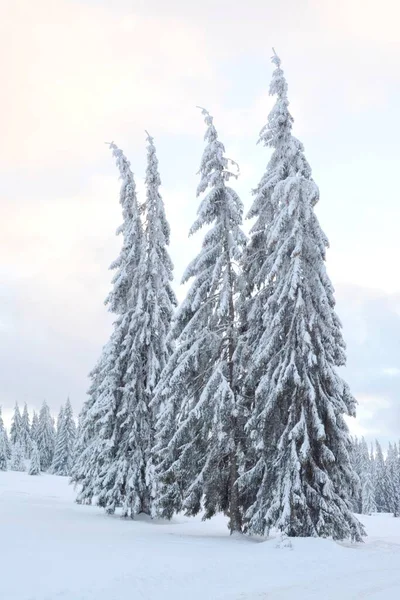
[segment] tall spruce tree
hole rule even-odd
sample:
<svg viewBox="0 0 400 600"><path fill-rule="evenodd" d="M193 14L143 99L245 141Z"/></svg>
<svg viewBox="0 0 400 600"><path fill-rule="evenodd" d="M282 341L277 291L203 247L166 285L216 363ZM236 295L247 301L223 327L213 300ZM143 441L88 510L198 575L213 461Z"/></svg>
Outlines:
<svg viewBox="0 0 400 600"><path fill-rule="evenodd" d="M169 240L169 229L159 191L160 181L153 141L148 137L148 164L146 174L147 197L144 207L139 211L137 203L133 177L128 162L119 149L113 147L122 178L121 199L125 221L121 229L124 235L124 242L120 257L113 265L118 269L114 281L114 288L108 300L110 307L118 316L112 337L92 375L92 384L88 400L81 415L78 448L80 454L73 469L73 480L82 484L82 490L77 501L89 501L96 494L98 503L111 513L120 505L123 515L133 516L140 512L152 513L153 484L152 444L154 425L154 417L149 405L153 395L153 391L169 353L169 346L166 339L176 300L171 288L172 264L167 251ZM141 211L145 214L144 231L140 217Z"/></svg>
<svg viewBox="0 0 400 600"><path fill-rule="evenodd" d="M106 301L110 311L116 314L116 318L111 336L90 376L91 382L87 397L80 415L75 460L72 469L72 481L81 485L77 499L78 503L90 503L93 497L102 492L97 502L110 513L125 502L125 492L128 480L129 459L126 441L129 415L123 401L124 378L128 368L129 354L131 349L130 336L135 327L133 322L136 315L136 302L138 287L138 270L143 246L143 232L136 192L135 180L128 161L121 150L113 142L110 147L116 160L121 179L120 202L122 208L123 220L116 233L124 238L119 256L109 267L115 272L112 280L113 288ZM117 456L126 451L125 462L122 466ZM100 491L99 482L103 485Z"/></svg>
<svg viewBox="0 0 400 600"><path fill-rule="evenodd" d="M3 420L1 406L0 409L0 471L6 471L8 462L8 445L7 434L5 429Z"/></svg>
<svg viewBox="0 0 400 600"><path fill-rule="evenodd" d="M20 439L24 454L25 458L30 458L31 442L31 431L30 418L26 402L24 405L23 413L21 418L21 422Z"/></svg>
<svg viewBox="0 0 400 600"><path fill-rule="evenodd" d="M161 377L155 402L161 409L158 425L156 449L159 460L158 473L160 483L157 512L168 518L182 509L189 515L198 514L204 499L205 519L220 511L229 515L231 532L241 530L242 517L236 484L240 450L240 421L234 360L237 338L237 320L235 312L238 279L236 265L240 259L246 239L241 229L243 207L237 193L226 184L234 174L229 169L229 162L224 155L224 145L219 141L212 117L203 109L207 130L205 136L206 146L202 157L200 169L201 180L197 190L197 196L207 192L200 205L197 218L190 231L191 235L206 226L210 227L204 238L201 253L188 265L182 283L192 280L190 289L176 316L170 336L176 342L174 351Z"/></svg>
<svg viewBox="0 0 400 600"><path fill-rule="evenodd" d="M12 419L10 433L10 440L12 445L15 445L16 443L21 441L21 435L22 419L19 407L17 402L15 405L14 413Z"/></svg>
<svg viewBox="0 0 400 600"><path fill-rule="evenodd" d="M171 286L173 266L168 251L170 239L170 229L167 221L163 202L159 189L161 184L155 147L153 138L147 133L146 201L143 207L144 219L144 228L140 258L138 266L136 305L128 336L129 358L129 367L124 378L123 402L125 406L127 435L121 448L116 468L128 470L129 487L127 487L125 504L130 507L130 513L134 514L139 512L152 513L155 493L154 484L153 446L154 442L154 409L150 405L153 399L155 387L171 353L171 344L167 341L174 309L177 303Z"/></svg>
<svg viewBox="0 0 400 600"><path fill-rule="evenodd" d="M40 410L37 437L37 443L39 451L41 468L43 471L47 471L51 466L53 458L55 446L55 430L53 418L52 418L49 407L45 401L44 401Z"/></svg>
<svg viewBox="0 0 400 600"><path fill-rule="evenodd" d="M325 269L325 254L328 242L319 225L313 208L319 199L319 191L311 176L311 170L304 157L302 144L291 134L293 120L288 109L287 84L278 58L275 54L272 60L275 65L270 93L278 97L262 135L264 142L275 150L273 157L277 164L276 176L258 196L252 214L259 214L263 199L271 204L272 218L261 239L263 243L261 273L254 289L261 285L268 290L261 304L253 303L249 327L253 318L257 328L262 322L262 330L252 353L250 376L255 393L254 404L246 429L252 440L256 459L255 463L239 481L254 500L246 512L246 530L262 534L274 526L290 536L316 536L362 540L363 527L350 511L350 491L358 481L350 463L351 441L343 415L355 415L355 402L346 383L338 375L337 368L345 364L345 346L342 338L340 322L334 310L334 291Z"/></svg>
<svg viewBox="0 0 400 600"><path fill-rule="evenodd" d="M52 466L52 473L59 475L69 476L71 473L74 455L76 432L76 426L74 421L72 408L69 397L66 402L65 407L61 407L58 417L57 426L57 432L54 456Z"/></svg>
<svg viewBox="0 0 400 600"><path fill-rule="evenodd" d="M249 411L253 409L255 391L262 374L262 367L254 364L253 357L267 326L264 318L267 302L272 292L274 279L271 275L269 237L274 217L278 208L275 189L290 176L311 179L311 169L305 157L303 146L292 134L293 119L288 109L287 84L278 63L279 59L274 57L277 68L272 79L269 92L273 96L278 96L275 104L268 117L268 122L260 131L258 143L272 149L272 154L265 171L258 185L252 192L254 200L246 218L255 220L250 230L249 239L242 256L242 270L241 295L239 304L241 327L238 352L242 373L242 384Z"/></svg>

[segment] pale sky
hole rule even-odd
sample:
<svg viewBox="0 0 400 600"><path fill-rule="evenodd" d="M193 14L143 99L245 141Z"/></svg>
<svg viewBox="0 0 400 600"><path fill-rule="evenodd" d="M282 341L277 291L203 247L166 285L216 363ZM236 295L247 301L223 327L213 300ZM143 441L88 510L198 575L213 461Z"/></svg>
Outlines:
<svg viewBox="0 0 400 600"><path fill-rule="evenodd" d="M87 377L110 333L111 317L103 306L112 279L108 267L119 251L119 241L113 233L120 222L118 173L105 142L113 140L126 152L136 176L142 200L145 163L145 128L154 136L157 147L166 209L172 231L171 255L174 261L177 293L182 272L201 242L201 233L189 241L187 235L199 202L195 195L205 129L197 105L205 106L214 115L215 124L229 156L240 164L241 176L236 186L247 211L251 203L251 192L262 175L271 153L255 143L273 102L267 95L272 72L271 47L275 47L287 77L295 135L301 139L322 196L316 212L331 243L327 267L337 292L338 309L348 346L348 366L343 373L359 402L358 417L351 429L370 438L397 439L400 433L400 278L398 274L400 205L398 200L400 73L400 9L396 0L248 0L241 2L218 0L0 0L0 50L3 84L0 96L1 165L0 188L0 402L7 421L15 401L38 410L44 398L56 412L69 393L76 414L82 405L88 385Z"/></svg>

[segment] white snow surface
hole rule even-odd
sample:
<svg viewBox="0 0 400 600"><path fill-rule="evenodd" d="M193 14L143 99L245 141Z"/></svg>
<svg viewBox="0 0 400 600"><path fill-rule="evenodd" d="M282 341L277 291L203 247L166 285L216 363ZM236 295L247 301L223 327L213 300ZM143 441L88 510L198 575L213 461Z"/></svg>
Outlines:
<svg viewBox="0 0 400 600"><path fill-rule="evenodd" d="M124 520L116 515L109 517L98 507L74 505L75 493L67 478L50 475L30 476L25 472L0 472L0 529L2 543L0 553L0 600L216 600L347 599L400 599L400 520L386 514L361 517L369 534L364 544L341 544L321 539L291 539L291 548L278 546L278 537L265 540L229 536L225 517L219 516L205 523L199 518L177 518L170 522L144 519Z"/></svg>

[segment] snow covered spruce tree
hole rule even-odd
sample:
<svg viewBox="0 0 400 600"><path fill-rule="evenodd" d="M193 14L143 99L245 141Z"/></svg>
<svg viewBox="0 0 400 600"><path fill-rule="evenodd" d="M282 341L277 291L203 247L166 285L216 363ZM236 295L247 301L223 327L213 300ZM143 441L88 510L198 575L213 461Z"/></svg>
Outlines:
<svg viewBox="0 0 400 600"><path fill-rule="evenodd" d="M165 213L164 205L159 189L161 184L155 147L153 138L147 133L146 201L143 207L144 217L144 228L141 254L138 269L136 307L134 318L134 326L130 326L129 343L131 348L129 356L130 366L124 381L124 400L129 409L128 416L130 420L127 439L130 457L130 480L132 484L130 504L134 507L134 512L152 513L155 494L153 448L154 444L155 410L150 406L154 396L154 391L171 352L171 343L167 340L173 315L177 302L171 286L173 267L168 251L170 239L170 230Z"/></svg>
<svg viewBox="0 0 400 600"><path fill-rule="evenodd" d="M39 420L38 416L36 412L37 411L33 411L32 421L30 435L31 433L31 442L36 442L36 444L38 440Z"/></svg>
<svg viewBox="0 0 400 600"><path fill-rule="evenodd" d="M54 471L54 464L56 460L57 448L59 445L59 441L61 433L62 428L62 424L64 413L64 407L65 406L61 405L57 416L56 427L55 447L51 469L52 474Z"/></svg>
<svg viewBox="0 0 400 600"><path fill-rule="evenodd" d="M352 468L358 479L358 483L354 486L352 498L352 511L358 514L363 513L363 483L365 478L366 472L365 455L363 445L364 438L360 441L355 435L352 439L351 448L349 455ZM372 487L374 491L374 483L372 479Z"/></svg>
<svg viewBox="0 0 400 600"><path fill-rule="evenodd" d="M98 501L109 513L113 513L116 507L125 504L124 513L130 510L126 502L126 491L129 478L129 457L126 453L124 465L119 463L119 459L123 453L122 444L127 453L126 441L128 413L123 401L124 378L127 371L130 347L129 340L130 323L135 313L137 292L138 270L142 250L143 236L142 226L136 192L135 180L128 161L121 150L112 142L110 147L116 160L121 179L120 202L122 208L123 220L116 233L124 238L119 256L111 265L110 269L115 271L112 281L114 287L106 300L109 310L117 315L111 336L90 376L91 384L79 420L75 460L72 469L72 481L80 484L81 488L77 498L78 503L89 503L100 491L100 483L103 483L103 492Z"/></svg>
<svg viewBox="0 0 400 600"><path fill-rule="evenodd" d="M132 516L141 512L151 513L153 496L153 474L152 445L154 425L153 413L149 406L153 391L169 353L166 337L176 302L171 288L172 266L167 250L169 242L169 227L166 221L162 199L159 193L160 180L153 141L148 137L148 164L146 174L147 197L142 211L138 208L133 178L128 162L119 149L113 148L123 181L121 195L124 217L124 242L120 257L115 264L118 270L114 280L114 288L109 298L110 309L118 315L112 337L92 375L92 384L87 402L80 420L80 433L77 446L80 454L73 469L73 480L82 484L82 490L77 501L89 501L96 494L98 503L111 513L121 505L123 514ZM144 231L140 217L140 212L145 212Z"/></svg>
<svg viewBox="0 0 400 600"><path fill-rule="evenodd" d="M2 412L0 406L0 471L6 471L8 462L8 443L7 436L2 417Z"/></svg>
<svg viewBox="0 0 400 600"><path fill-rule="evenodd" d="M397 446L398 445L389 443L389 446L386 461L386 466L388 481L389 502L388 502L390 511L396 517L400 517L400 461Z"/></svg>
<svg viewBox="0 0 400 600"><path fill-rule="evenodd" d="M49 407L45 401L44 401L40 410L37 437L37 444L39 449L41 469L45 471L49 470L51 466L53 458L55 446L55 430L53 418L52 418Z"/></svg>
<svg viewBox="0 0 400 600"><path fill-rule="evenodd" d="M12 448L11 460L10 465L11 470L17 471L21 471L21 472L25 471L24 454L22 445L20 441L17 441Z"/></svg>
<svg viewBox="0 0 400 600"><path fill-rule="evenodd" d="M26 402L25 402L23 413L21 418L20 439L24 454L24 458L29 458L30 454L31 444L31 428L29 414Z"/></svg>
<svg viewBox="0 0 400 600"><path fill-rule="evenodd" d="M219 141L212 117L203 109L207 130L205 136L206 145L200 165L201 180L197 190L197 196L207 192L199 207L198 216L190 231L191 235L206 226L211 226L204 238L201 252L188 266L182 282L192 281L188 294L178 311L172 327L171 338L176 342L174 351L161 377L155 400L160 409L157 430L156 450L159 461L158 468L159 484L157 512L170 519L174 512L184 510L187 515L197 514L204 503L206 519L220 510L229 515L231 532L240 531L242 518L236 483L240 450L240 425L234 356L237 341L235 305L238 279L236 265L241 257L246 238L241 229L243 207L238 195L226 184L233 175L229 168L229 161L224 157L224 145Z"/></svg>
<svg viewBox="0 0 400 600"><path fill-rule="evenodd" d="M375 500L378 513L379 512L390 512L390 485L387 467L380 443L376 439L375 446L376 451L375 454Z"/></svg>
<svg viewBox="0 0 400 600"><path fill-rule="evenodd" d="M22 422L21 424L22 419L19 408L18 404L16 402L10 430L10 441L12 445L16 444L17 442L21 441L21 432Z"/></svg>
<svg viewBox="0 0 400 600"><path fill-rule="evenodd" d="M361 466L360 480L361 484L361 510L362 514L370 515L371 513L376 511L375 492L372 467L367 443L363 437L360 444Z"/></svg>
<svg viewBox="0 0 400 600"><path fill-rule="evenodd" d="M64 413L64 407L65 406L61 405L57 418L56 431L56 442L57 444L57 440L58 434L61 430Z"/></svg>
<svg viewBox="0 0 400 600"><path fill-rule="evenodd" d="M39 475L41 470L40 463L40 454L36 442L32 442L31 447L31 457L29 471L28 470L29 475Z"/></svg>
<svg viewBox="0 0 400 600"><path fill-rule="evenodd" d="M55 449L52 466L52 474L68 476L71 472L74 455L76 432L76 426L74 421L72 408L69 397L66 402L65 407L61 407L58 419Z"/></svg>
<svg viewBox="0 0 400 600"><path fill-rule="evenodd" d="M252 236L254 250L262 242L260 273L254 275L254 294L259 288L268 290L260 301L252 303L248 327L262 327L261 332L250 332L249 339L258 338L253 348L249 377L255 391L254 404L245 429L253 442L255 463L239 480L253 501L246 512L246 531L262 534L274 526L289 536L316 536L362 540L363 528L350 510L350 493L358 479L351 468L349 456L351 441L343 415L355 415L355 402L346 383L339 377L336 368L345 364L345 346L342 338L340 322L334 311L334 291L325 269L325 254L328 242L319 225L313 209L319 198L319 191L311 176L311 170L304 156L303 146L291 133L293 119L288 111L287 84L278 58L275 54L272 60L275 66L270 92L278 98L261 136L265 144L273 148L273 164L259 189L251 215L261 215L263 202L270 204ZM263 230L263 220L270 225Z"/></svg>

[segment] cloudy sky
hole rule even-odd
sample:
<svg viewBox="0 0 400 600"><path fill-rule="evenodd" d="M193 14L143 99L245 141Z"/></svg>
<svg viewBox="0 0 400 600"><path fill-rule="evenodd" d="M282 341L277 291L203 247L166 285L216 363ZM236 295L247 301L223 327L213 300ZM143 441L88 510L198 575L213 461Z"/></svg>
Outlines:
<svg viewBox="0 0 400 600"><path fill-rule="evenodd" d="M222 0L34 0L0 0L0 57L3 79L0 97L1 142L0 149L0 403L8 420L15 400L37 410L45 398L55 412L69 394L75 410L79 412L88 384L87 376L109 334L111 318L102 304L110 285L108 266L118 253L119 241L113 234L120 221L117 171L105 142L113 140L129 155L143 199L146 128L154 136L158 151L166 208L172 230L171 252L175 265L177 289L183 270L202 240L186 238L198 204L195 194L204 127L196 104L209 108L228 154L240 164L241 176L236 186L247 209L251 204L251 189L258 183L270 155L255 142L272 105L267 93L271 74L271 46L279 53L288 81L295 134L302 140L322 196L317 213L331 243L327 266L337 292L337 306L348 345L348 366L344 373L359 401L359 414L352 430L385 441L400 434L400 277L398 273L400 205L397 180L399 165L400 44L398 0L248 0L242 3Z"/></svg>

